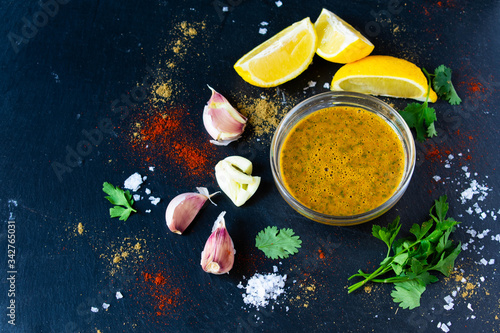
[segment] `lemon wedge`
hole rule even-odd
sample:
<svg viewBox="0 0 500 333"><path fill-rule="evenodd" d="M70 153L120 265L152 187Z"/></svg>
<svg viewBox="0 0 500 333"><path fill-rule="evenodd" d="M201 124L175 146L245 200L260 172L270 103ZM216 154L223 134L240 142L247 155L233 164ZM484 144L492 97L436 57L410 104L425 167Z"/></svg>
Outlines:
<svg viewBox="0 0 500 333"><path fill-rule="evenodd" d="M333 13L326 9L323 9L320 15L314 24L318 38L318 47L316 51L318 55L326 60L337 63L350 63L368 56L374 50L374 45L366 38L349 24Z"/></svg>
<svg viewBox="0 0 500 333"><path fill-rule="evenodd" d="M347 64L340 68L334 76L331 85L331 90L336 91L351 91L375 95L402 98L408 98L417 100L422 102L426 100L428 85L427 79L419 67L408 61L390 56L369 56L355 62ZM430 88L429 102L436 102L438 95Z"/></svg>
<svg viewBox="0 0 500 333"><path fill-rule="evenodd" d="M237 73L247 82L253 85L261 87L274 87L290 80L296 77L304 71L311 63L317 47L317 36L313 25L309 18L306 18L291 25L258 46L246 54L235 63L234 67Z"/></svg>

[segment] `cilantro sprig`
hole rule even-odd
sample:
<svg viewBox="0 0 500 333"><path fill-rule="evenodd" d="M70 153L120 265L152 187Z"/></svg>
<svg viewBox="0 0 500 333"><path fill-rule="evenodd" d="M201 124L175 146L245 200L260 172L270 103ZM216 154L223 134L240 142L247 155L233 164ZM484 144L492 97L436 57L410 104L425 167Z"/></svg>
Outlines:
<svg viewBox="0 0 500 333"><path fill-rule="evenodd" d="M362 277L362 281L349 286L348 290L349 294L369 282L384 283L394 283L395 289L390 293L393 299L400 307L412 309L420 306L420 299L428 284L437 282L438 278L429 271L438 271L447 277L452 272L455 260L461 251L461 242L455 247L450 237L458 222L452 218L445 218L449 208L446 196L441 196L430 209L430 219L420 225L415 224L410 228L411 237L395 240L400 230L401 226L399 217L386 227L381 227L373 224L372 231L373 236L383 241L388 247L386 258L380 263L380 267L372 273L365 273L361 270L349 278ZM390 272L393 276L387 276Z"/></svg>
<svg viewBox="0 0 500 333"><path fill-rule="evenodd" d="M111 204L116 205L109 210L111 218L117 217L121 220L125 221L128 219L132 212L137 212L132 206L134 202L132 196L128 190L124 191L118 187L116 187L111 184L107 182L103 182L103 191L109 195L105 197Z"/></svg>
<svg viewBox="0 0 500 333"><path fill-rule="evenodd" d="M443 65L441 65L435 69L433 84L433 88L439 97L447 101L452 105L459 105L462 101L458 95L452 83L451 78L452 73L451 69Z"/></svg>
<svg viewBox="0 0 500 333"><path fill-rule="evenodd" d="M461 103L461 99L456 92L451 80L451 69L443 65L438 66L433 74L428 73L424 68L422 69L427 78L428 82L427 94L424 103L409 103L400 113L410 128L415 128L416 132L417 138L421 142L425 141L426 137L430 137L437 136L437 132L435 126L435 122L437 118L435 109L428 105L431 87L431 83L439 98L446 100L452 105L457 105Z"/></svg>
<svg viewBox="0 0 500 333"><path fill-rule="evenodd" d="M272 259L285 258L298 252L298 248L300 248L302 242L299 237L300 236L295 235L293 230L288 228L284 228L280 230L275 226L268 226L257 234L255 241L256 247L264 252L267 257Z"/></svg>

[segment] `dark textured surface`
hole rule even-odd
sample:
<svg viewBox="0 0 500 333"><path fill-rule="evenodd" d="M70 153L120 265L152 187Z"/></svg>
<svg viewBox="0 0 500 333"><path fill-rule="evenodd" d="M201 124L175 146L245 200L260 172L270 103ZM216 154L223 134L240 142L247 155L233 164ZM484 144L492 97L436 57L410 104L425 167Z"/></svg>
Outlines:
<svg viewBox="0 0 500 333"><path fill-rule="evenodd" d="M0 285L1 331L6 332L230 332L239 331L396 332L443 331L437 326L444 322L452 332L497 332L499 324L498 266L500 243L493 237L499 234L500 199L498 194L499 112L500 1L423 1L418 3L391 1L284 1L280 8L272 1L204 1L69 1L53 11L24 44L11 44L12 34L23 36L23 25L41 10L37 1L14 2L1 0L0 97L1 130L0 135L0 248ZM433 285L423 295L421 307L412 311L399 309L390 298L391 286L374 286L369 294L362 291L347 295L347 278L359 268L373 269L385 253L384 245L371 236L371 223L347 228L324 226L304 219L284 203L274 186L268 162L269 136L261 136L261 143L247 136L239 143L217 149L212 158L213 164L226 155L239 154L253 159L255 172L264 180L256 196L244 206L236 209L224 194L217 197L218 207L208 205L184 237L171 234L164 224L164 211L171 197L199 186L217 189L212 177L189 178L167 165L161 168L158 156L135 155L128 145L132 118L112 112L113 102L134 90L148 74L148 67L163 70L178 83L170 105L183 105L193 116L193 137L206 136L199 116L209 96L207 82L237 104L238 96L259 97L285 94L293 102L326 90L323 86L340 66L317 58L304 74L279 88L261 89L245 84L231 68L237 59L253 47L294 22L308 16L314 21L324 6L333 11L369 37L375 45L374 53L400 56L430 70L443 63L453 69L455 85L464 103L453 107L440 100L436 105L439 137L417 145L418 159L415 173L406 194L392 210L372 223L385 225L400 214L405 234L413 223L422 223L434 199L443 194L449 195L450 214L463 222L454 238L470 245L458 258L456 274ZM109 205L101 189L104 180L119 185L135 171L149 177L144 185L163 200L155 207L144 199L136 204L140 212L125 222L108 218ZM235 266L229 275L217 276L205 274L199 266L199 256L215 219L221 210L227 210L228 228L237 250ZM237 284L257 272L271 272L274 264L288 277L286 294L273 309L269 306L259 313L245 307ZM298 255L279 261L267 259L253 246L256 233L268 225L293 228L304 242ZM65 163L66 147L75 148L83 138L82 131L95 129L104 118L112 119L112 131L85 158L58 178L52 167L54 162ZM166 50L173 45L181 21L197 24L199 34L184 46L189 53L182 57ZM15 297L8 296L8 220L15 224ZM472 178L491 189L484 201L474 199L461 204L460 193L469 186ZM143 248L123 260L119 269L112 262L114 254L139 242ZM168 283L157 287L143 278L143 273L162 273ZM7 304L15 299L15 326L8 324ZM488 216L484 218L465 211L476 202ZM152 106L141 100L130 109L139 114ZM175 294L174 301L160 309L157 299ZM267 35L258 34L261 21L269 22ZM453 296L454 309L445 310L447 295ZM408 101L385 99L402 109ZM473 231L489 230L484 238L472 237ZM166 62L176 61L175 70L167 71ZM437 148L443 157L431 157L429 152ZM79 222L85 227L83 235L75 231ZM318 82L315 87L304 90L310 80ZM450 153L454 158L447 169L445 160ZM470 179L465 177L465 165L472 174ZM107 311L102 310L102 302L111 304ZM90 311L92 305L100 309L97 314ZM154 173L147 169L158 162ZM116 290L125 296L117 301Z"/></svg>

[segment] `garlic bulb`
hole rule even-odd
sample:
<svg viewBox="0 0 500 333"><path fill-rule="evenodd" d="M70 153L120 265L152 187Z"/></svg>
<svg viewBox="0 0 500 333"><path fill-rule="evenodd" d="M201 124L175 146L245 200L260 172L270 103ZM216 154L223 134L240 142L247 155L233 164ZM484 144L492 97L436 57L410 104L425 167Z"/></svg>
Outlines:
<svg viewBox="0 0 500 333"><path fill-rule="evenodd" d="M238 156L230 156L219 162L215 167L215 173L216 179L221 189L232 201L238 207L244 204L256 191L260 184L261 178L256 176L251 176L252 170L252 163L248 159Z"/></svg>
<svg viewBox="0 0 500 333"><path fill-rule="evenodd" d="M201 254L201 263L202 269L206 272L219 275L220 274L228 273L233 266L235 253L234 244L226 228L224 219L225 211L223 211L216 220L212 229L212 233L208 239Z"/></svg>
<svg viewBox="0 0 500 333"><path fill-rule="evenodd" d="M194 219L205 203L208 198L214 205L210 198L219 192L214 193L210 195L208 189L203 187L197 187L198 193L184 193L177 196L171 200L166 210L165 217L168 228L173 232L181 235Z"/></svg>
<svg viewBox="0 0 500 333"><path fill-rule="evenodd" d="M247 118L242 115L230 105L226 98L217 92L212 87L208 86L212 90L212 95L204 109L203 114L203 123L207 131L214 140L210 140L211 143L218 145L227 145L231 142L237 140L243 132L246 125Z"/></svg>

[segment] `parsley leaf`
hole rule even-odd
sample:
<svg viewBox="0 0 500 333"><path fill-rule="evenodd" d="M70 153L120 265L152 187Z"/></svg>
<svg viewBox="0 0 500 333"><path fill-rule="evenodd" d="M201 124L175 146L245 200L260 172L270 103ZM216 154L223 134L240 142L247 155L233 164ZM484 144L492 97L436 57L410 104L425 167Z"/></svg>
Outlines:
<svg viewBox="0 0 500 333"><path fill-rule="evenodd" d="M417 280L409 280L408 281L400 282L395 283L395 289L391 292L391 296L392 296L395 303L399 303L399 306L405 309L412 309L420 306L420 299L422 294L426 289L425 285L420 284Z"/></svg>
<svg viewBox="0 0 500 333"><path fill-rule="evenodd" d="M448 101L452 105L459 105L462 101L456 92L451 80L451 76L452 72L450 68L446 67L445 65L441 65L435 69L433 87L436 92L440 98Z"/></svg>
<svg viewBox="0 0 500 333"><path fill-rule="evenodd" d="M129 191L124 191L118 187L114 187L111 183L105 182L103 184L103 191L109 195L105 197L111 204L116 205L110 209L110 217L112 218L117 217L121 220L126 221L129 217L132 212L138 212L132 208L134 201Z"/></svg>
<svg viewBox="0 0 500 333"><path fill-rule="evenodd" d="M412 309L420 305L420 298L427 285L438 281L437 277L429 273L429 271L437 271L448 277L452 271L455 261L461 251L461 242L456 247L449 238L459 222L451 218L445 218L449 207L446 196L441 196L433 205L429 213L431 219L422 223L421 225L415 224L410 229L411 237L394 240L400 229L399 216L386 228L373 225L372 230L373 236L385 242L389 249L385 259L380 263L380 267L372 273L365 273L359 269L357 274L352 275L349 279L362 276L363 280L353 285L349 286L348 291L350 293L361 287L368 282L387 283L394 283L395 288L391 294L394 300L400 307ZM391 273L393 276L383 277ZM391 257L391 249L394 254Z"/></svg>
<svg viewBox="0 0 500 333"><path fill-rule="evenodd" d="M267 257L272 259L285 258L298 252L298 248L300 248L302 242L299 238L299 236L294 235L294 231L291 229L283 228L279 232L277 227L268 226L268 227L259 232L256 238L256 247L264 252Z"/></svg>

